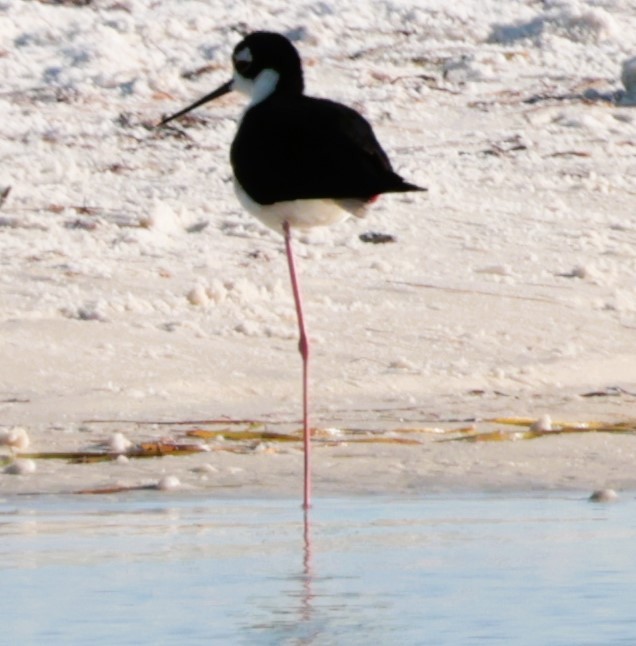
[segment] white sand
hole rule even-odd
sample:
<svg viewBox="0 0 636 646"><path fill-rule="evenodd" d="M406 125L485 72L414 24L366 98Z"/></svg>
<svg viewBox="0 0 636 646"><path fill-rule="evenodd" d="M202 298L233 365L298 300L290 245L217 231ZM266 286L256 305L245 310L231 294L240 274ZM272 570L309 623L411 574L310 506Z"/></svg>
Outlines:
<svg viewBox="0 0 636 646"><path fill-rule="evenodd" d="M281 239L241 211L231 189L228 150L244 100L234 94L196 112L200 123L159 132L148 127L228 79L230 53L244 29L275 29L292 35L305 60L308 92L347 102L368 116L400 174L429 188L429 194L383 197L367 219L301 235L298 249L312 341L314 424L388 430L401 426L506 415L616 421L633 417L636 387L636 228L634 196L636 113L621 85L622 64L636 54L636 17L629 1L529 3L521 0L386 2L217 3L96 0L84 7L6 0L0 3L0 67L4 81L0 99L0 189L11 188L0 210L0 426L26 428L35 451L89 448L121 431L132 440L176 434L170 427L84 423L88 420L298 419L300 364L296 349L296 327ZM318 449L316 491L424 491L436 487L634 487L633 437L597 434L482 445L425 441L422 448L374 444L361 447ZM0 475L2 491L65 491L113 482L142 483L173 475L192 487L236 486L246 491L296 492L301 465L297 448L247 456L216 452L201 456L75 467L48 460L27 476ZM357 237L368 230L396 235L395 244L365 245ZM181 75L206 67L210 69L191 80ZM581 397L610 388L609 396ZM217 469L201 476L201 463Z"/></svg>

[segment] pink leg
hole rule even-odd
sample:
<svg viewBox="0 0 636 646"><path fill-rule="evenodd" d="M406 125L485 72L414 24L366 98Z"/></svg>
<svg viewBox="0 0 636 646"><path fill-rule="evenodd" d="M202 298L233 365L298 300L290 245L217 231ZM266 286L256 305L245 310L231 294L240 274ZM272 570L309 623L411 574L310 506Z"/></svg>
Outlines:
<svg viewBox="0 0 636 646"><path fill-rule="evenodd" d="M308 368L309 358L309 343L305 327L299 283L295 265L291 241L291 233L289 224L285 222L283 226L285 245L293 293L295 302L300 337L299 342L299 349L303 363L303 373L302 377L303 387L303 433L304 455L304 486L303 509L309 509L311 505L311 440L309 424Z"/></svg>

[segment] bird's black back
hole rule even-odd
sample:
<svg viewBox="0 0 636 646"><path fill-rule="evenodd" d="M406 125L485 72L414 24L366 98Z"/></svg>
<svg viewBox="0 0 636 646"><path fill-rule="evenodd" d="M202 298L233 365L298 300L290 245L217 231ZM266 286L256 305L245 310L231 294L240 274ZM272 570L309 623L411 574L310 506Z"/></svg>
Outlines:
<svg viewBox="0 0 636 646"><path fill-rule="evenodd" d="M281 96L275 94L250 108L244 116L231 149L231 161L236 178L241 186L254 201L263 205L294 199L355 198L367 200L381 193L424 190L406 182L393 171L388 158L378 142L368 122L356 111L336 102L299 95Z"/></svg>

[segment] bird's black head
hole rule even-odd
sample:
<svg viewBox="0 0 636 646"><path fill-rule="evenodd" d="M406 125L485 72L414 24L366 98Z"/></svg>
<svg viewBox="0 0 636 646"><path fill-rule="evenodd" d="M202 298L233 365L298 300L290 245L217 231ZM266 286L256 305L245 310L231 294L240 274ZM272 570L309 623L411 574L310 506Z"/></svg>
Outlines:
<svg viewBox="0 0 636 646"><path fill-rule="evenodd" d="M233 78L218 88L182 110L163 119L158 125L162 126L178 118L196 108L233 90L238 90L249 96L253 105L274 94L299 95L303 93L304 86L301 59L293 44L283 35L271 32L253 32L247 36L235 47L232 58L234 70Z"/></svg>
<svg viewBox="0 0 636 646"><path fill-rule="evenodd" d="M252 93L252 87L259 82L259 78L263 78L263 73L272 75L272 80L275 84L276 93L297 94L302 94L304 87L302 67L300 56L291 42L281 34L271 32L259 31L248 35L235 47L232 58L234 69L234 87L248 94Z"/></svg>

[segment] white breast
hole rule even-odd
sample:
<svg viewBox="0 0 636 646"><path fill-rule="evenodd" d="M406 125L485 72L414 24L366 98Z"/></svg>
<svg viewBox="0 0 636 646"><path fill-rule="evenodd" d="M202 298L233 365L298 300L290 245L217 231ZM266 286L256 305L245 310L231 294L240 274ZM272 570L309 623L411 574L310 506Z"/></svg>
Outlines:
<svg viewBox="0 0 636 646"><path fill-rule="evenodd" d="M270 205L262 205L251 199L234 177L234 186L237 197L243 207L267 226L277 231L282 232L284 222L288 222L292 228L299 228L304 229L319 226L327 226L344 221L351 215L362 218L366 209L366 205L362 200L350 199L337 200L329 199L301 199L278 202Z"/></svg>

